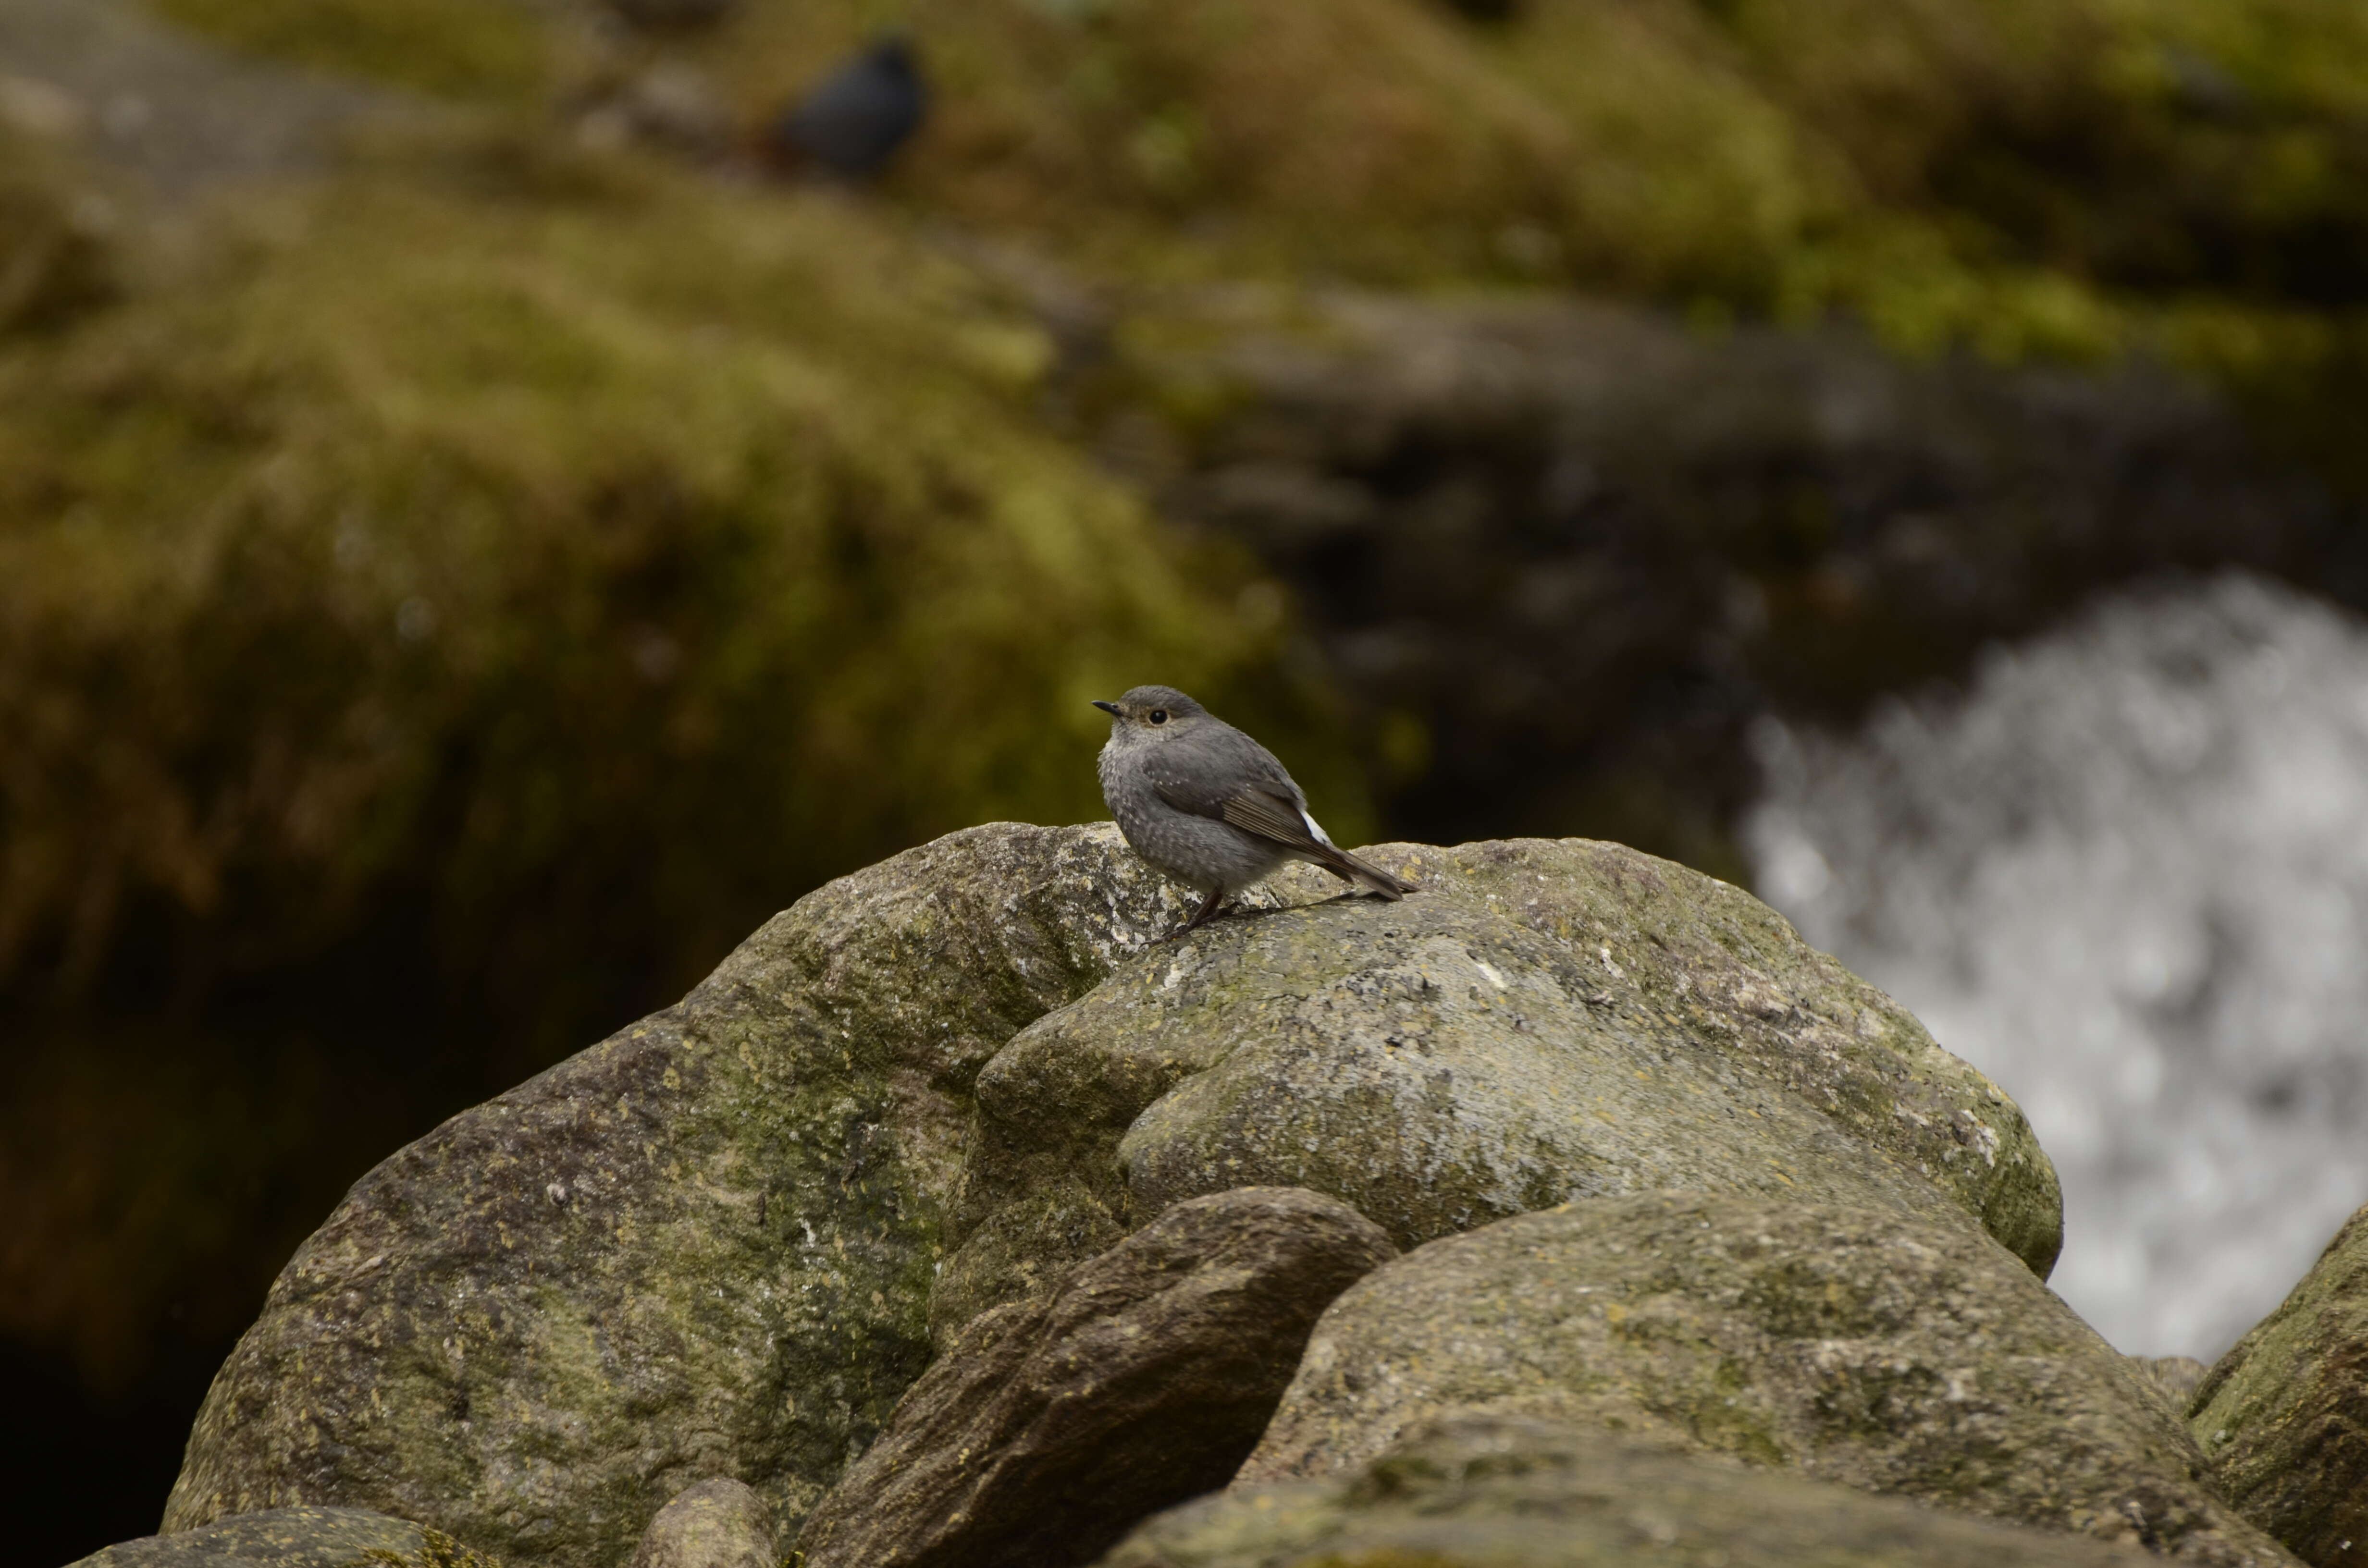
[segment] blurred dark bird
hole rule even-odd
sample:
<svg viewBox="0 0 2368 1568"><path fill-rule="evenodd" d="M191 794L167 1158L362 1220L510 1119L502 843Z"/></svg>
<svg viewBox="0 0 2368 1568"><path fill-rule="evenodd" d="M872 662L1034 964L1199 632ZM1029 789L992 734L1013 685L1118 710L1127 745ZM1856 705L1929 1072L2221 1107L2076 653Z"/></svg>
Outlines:
<svg viewBox="0 0 2368 1568"><path fill-rule="evenodd" d="M768 162L789 172L808 168L845 180L863 180L877 175L921 125L928 110L929 94L909 40L893 34L877 40L857 57L810 88L775 122L765 139Z"/></svg>

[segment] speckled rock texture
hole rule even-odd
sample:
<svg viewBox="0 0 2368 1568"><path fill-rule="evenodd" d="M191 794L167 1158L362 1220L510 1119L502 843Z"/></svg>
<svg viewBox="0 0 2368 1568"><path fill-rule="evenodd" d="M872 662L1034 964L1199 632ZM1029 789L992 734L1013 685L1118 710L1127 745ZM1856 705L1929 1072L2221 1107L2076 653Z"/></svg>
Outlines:
<svg viewBox="0 0 2368 1568"><path fill-rule="evenodd" d="M1441 849L1384 846L1370 858L1423 885L1403 903L1327 895L1337 885L1298 868L1271 885L1302 908L1223 922L1144 960L1019 1033L978 1076L981 1125L932 1321L941 1336L988 1306L1030 1294L1167 1203L1248 1183L1307 1186L1346 1199L1406 1246L1577 1197L1661 1189L1757 1193L1975 1220L2044 1277L2060 1246L2060 1190L2021 1112L1985 1075L1940 1049L1911 1015L1800 939L1781 917L1734 887L1613 844L1524 840Z"/></svg>
<svg viewBox="0 0 2368 1568"><path fill-rule="evenodd" d="M651 1520L632 1560L631 1568L779 1568L780 1562L769 1510L755 1490L734 1479L713 1479L689 1486L673 1499Z"/></svg>
<svg viewBox="0 0 2368 1568"><path fill-rule="evenodd" d="M1150 1513L1224 1484L1255 1445L1292 1375L1318 1315L1344 1289L1397 1254L1380 1229L1338 1201L1303 1189L1251 1187L1181 1202L1109 1252L1081 1266L1049 1301L1008 1304L981 1316L907 1394L882 1436L809 1517L799 1546L805 1568L1066 1568L1087 1562Z"/></svg>
<svg viewBox="0 0 2368 1568"><path fill-rule="evenodd" d="M1666 1194L1581 1201L1424 1245L1350 1288L1320 1322L1292 1386L1235 1486L1330 1475L1376 1458L1421 1424L1463 1412L1556 1419L1914 1499L1939 1507L2142 1546L2181 1560L2215 1564L2289 1564L2293 1559L2213 1494L2202 1455L2163 1398L2012 1256L1969 1226L1873 1210L1754 1198Z"/></svg>
<svg viewBox="0 0 2368 1568"><path fill-rule="evenodd" d="M2313 1268L2273 1312L2245 1335L2210 1371L2194 1394L2189 1427L2212 1460L2221 1491L2238 1510L2310 1563L2328 1568L2368 1561L2368 1207L2344 1224Z"/></svg>
<svg viewBox="0 0 2368 1568"><path fill-rule="evenodd" d="M785 1533L871 1437L929 1355L925 1310L980 1067L1019 1028L1099 983L1117 960L1173 927L1190 907L1104 826L1052 829L1000 824L958 833L819 889L760 929L689 996L401 1150L363 1178L285 1269L202 1405L164 1528L183 1531L228 1515L301 1502L371 1507L435 1526L517 1568L617 1568L661 1506L692 1482L734 1475L758 1487Z"/></svg>
<svg viewBox="0 0 2368 1568"><path fill-rule="evenodd" d="M191 1531L142 1538L113 1545L74 1564L71 1568L359 1568L377 1562L371 1551L408 1558L424 1551L427 1540L418 1525L372 1511L338 1507L294 1506L239 1515Z"/></svg>
<svg viewBox="0 0 2368 1568"><path fill-rule="evenodd" d="M2135 1548L1944 1513L1782 1471L1758 1471L1627 1445L1585 1429L1515 1417L1452 1421L1343 1479L1232 1493L1181 1507L1147 1523L1102 1560L1104 1568L2136 1568L2156 1560Z"/></svg>

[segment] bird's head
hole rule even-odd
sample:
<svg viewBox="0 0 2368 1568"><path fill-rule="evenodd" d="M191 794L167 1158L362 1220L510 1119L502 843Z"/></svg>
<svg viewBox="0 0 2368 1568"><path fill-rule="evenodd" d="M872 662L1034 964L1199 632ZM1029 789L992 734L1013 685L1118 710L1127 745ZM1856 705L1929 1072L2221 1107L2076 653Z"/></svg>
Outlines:
<svg viewBox="0 0 2368 1568"><path fill-rule="evenodd" d="M1112 716L1112 739L1121 741L1162 741L1189 732L1211 720L1205 710L1190 697L1175 688L1163 686L1142 686L1132 689L1114 701L1096 700L1094 704Z"/></svg>

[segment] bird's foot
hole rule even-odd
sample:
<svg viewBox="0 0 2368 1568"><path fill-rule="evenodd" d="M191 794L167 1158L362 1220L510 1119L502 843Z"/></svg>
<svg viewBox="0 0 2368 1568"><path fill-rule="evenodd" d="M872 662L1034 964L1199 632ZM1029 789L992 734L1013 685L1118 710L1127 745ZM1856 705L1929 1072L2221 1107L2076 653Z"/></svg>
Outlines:
<svg viewBox="0 0 2368 1568"><path fill-rule="evenodd" d="M1224 900L1222 892L1211 893L1192 916L1162 939L1173 943L1235 906Z"/></svg>

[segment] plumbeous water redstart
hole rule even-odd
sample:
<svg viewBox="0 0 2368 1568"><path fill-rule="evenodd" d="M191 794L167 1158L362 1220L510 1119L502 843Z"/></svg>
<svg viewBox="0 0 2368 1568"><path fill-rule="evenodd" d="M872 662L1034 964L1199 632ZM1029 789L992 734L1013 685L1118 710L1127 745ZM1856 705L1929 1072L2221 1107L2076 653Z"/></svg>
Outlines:
<svg viewBox="0 0 2368 1568"><path fill-rule="evenodd" d="M1143 685L1114 701L1096 701L1112 719L1111 733L1097 764L1105 800L1131 848L1161 872L1204 893L1202 905L1170 938L1183 936L1216 915L1228 897L1269 876L1288 860L1306 860L1348 881L1395 901L1417 887L1337 847L1308 812L1304 793L1279 760L1252 737L1210 714L1194 699L1173 687Z"/></svg>

